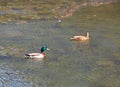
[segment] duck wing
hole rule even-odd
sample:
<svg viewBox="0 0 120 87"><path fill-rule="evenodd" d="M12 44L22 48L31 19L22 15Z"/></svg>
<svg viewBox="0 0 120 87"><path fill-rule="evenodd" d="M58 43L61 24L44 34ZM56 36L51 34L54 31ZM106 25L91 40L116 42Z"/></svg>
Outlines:
<svg viewBox="0 0 120 87"><path fill-rule="evenodd" d="M42 53L29 53L27 54L24 55L31 56L38 56Z"/></svg>

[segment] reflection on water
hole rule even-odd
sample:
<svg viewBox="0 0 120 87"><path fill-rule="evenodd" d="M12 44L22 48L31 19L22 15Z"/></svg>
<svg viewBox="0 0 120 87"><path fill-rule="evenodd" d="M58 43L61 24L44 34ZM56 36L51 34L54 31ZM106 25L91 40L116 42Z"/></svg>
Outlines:
<svg viewBox="0 0 120 87"><path fill-rule="evenodd" d="M119 37L120 33L120 26L118 20L114 19L111 19L115 22L114 23L107 21L103 21L108 19L104 19L104 18L89 19L84 17L83 20L80 14L81 19L80 21L77 17L76 21L68 19L64 20L63 19L61 23L57 23L59 22L55 20L41 21L34 21L29 23L23 24L9 24L5 25L1 24L0 27L0 86L9 87L119 87L120 79L119 75L120 71L119 67L120 65L120 41ZM42 45L48 45L46 46L52 50L48 51L47 50L47 55L45 60L41 61L24 59L24 55L25 53L34 52L38 52ZM86 33L87 31L90 32L90 40L87 42L81 42L71 41L69 38L74 35L77 35ZM106 14L102 15L103 16Z"/></svg>
<svg viewBox="0 0 120 87"><path fill-rule="evenodd" d="M0 87L32 87L32 82L31 84L29 78L33 79L31 77L27 78L29 77L26 77L24 73L17 70L15 70L11 68L8 66L6 65L8 64L3 64L3 62L0 66Z"/></svg>

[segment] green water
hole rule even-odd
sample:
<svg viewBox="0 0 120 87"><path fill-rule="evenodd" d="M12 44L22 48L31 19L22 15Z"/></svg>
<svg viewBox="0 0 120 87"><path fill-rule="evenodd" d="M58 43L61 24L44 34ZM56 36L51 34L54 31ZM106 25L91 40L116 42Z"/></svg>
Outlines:
<svg viewBox="0 0 120 87"><path fill-rule="evenodd" d="M12 23L6 24L1 24L0 27L0 86L3 87L120 87L120 44L120 18L119 14L120 4L108 5L95 8L90 7L82 8L71 17L72 18L64 19L60 24L57 20L35 21L29 22L25 24L16 24ZM46 59L42 61L25 59L24 56L25 53L34 52L38 52L42 45L45 45L52 50L47 51ZM78 34L84 35L87 31L90 32L90 41L86 42L78 42L72 41L68 39L74 35L80 35Z"/></svg>

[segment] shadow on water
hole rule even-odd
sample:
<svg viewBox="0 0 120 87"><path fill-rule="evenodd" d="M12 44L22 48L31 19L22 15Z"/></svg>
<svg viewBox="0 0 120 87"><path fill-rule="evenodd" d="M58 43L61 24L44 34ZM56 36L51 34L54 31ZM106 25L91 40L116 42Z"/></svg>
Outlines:
<svg viewBox="0 0 120 87"><path fill-rule="evenodd" d="M79 12L75 14L72 18L64 20L60 23L56 20L39 21L35 21L24 24L16 24L12 23L8 24L0 24L0 86L5 87L119 87L120 79L119 75L120 71L119 67L120 65L120 43L119 36L120 26L118 20L120 19L111 19L104 17L107 15L102 13L102 17L100 14L96 14L98 18L91 16L92 12L96 11L96 9L91 9L93 10L83 8L80 12L81 15L78 15ZM38 52L42 45L48 45L46 46L52 50L46 52L47 54L46 59L42 61L30 60L24 58L24 54L32 52ZM90 33L90 40L87 42L79 42L71 41L70 38L75 35L84 35L88 30ZM99 9L106 9L102 7ZM84 15L89 13L91 15ZM114 20L112 22L108 20ZM77 19L80 18L81 20Z"/></svg>

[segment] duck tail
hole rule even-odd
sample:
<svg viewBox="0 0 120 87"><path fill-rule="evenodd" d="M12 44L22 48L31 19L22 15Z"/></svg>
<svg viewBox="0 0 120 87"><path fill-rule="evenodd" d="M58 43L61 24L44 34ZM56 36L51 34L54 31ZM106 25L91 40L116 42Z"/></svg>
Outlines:
<svg viewBox="0 0 120 87"><path fill-rule="evenodd" d="M27 58L31 56L28 54L23 55L26 57L24 58Z"/></svg>
<svg viewBox="0 0 120 87"><path fill-rule="evenodd" d="M74 40L74 38L70 38L70 40Z"/></svg>

